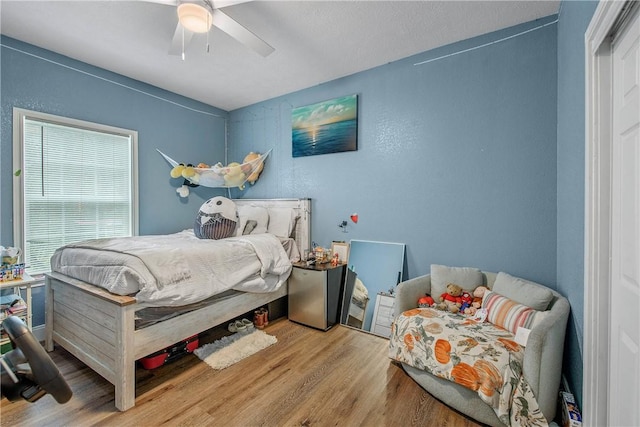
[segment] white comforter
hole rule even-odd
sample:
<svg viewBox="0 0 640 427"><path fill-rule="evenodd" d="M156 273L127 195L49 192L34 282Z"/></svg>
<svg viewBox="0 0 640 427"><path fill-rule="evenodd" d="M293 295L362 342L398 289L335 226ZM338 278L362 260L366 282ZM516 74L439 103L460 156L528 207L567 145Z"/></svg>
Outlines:
<svg viewBox="0 0 640 427"><path fill-rule="evenodd" d="M287 279L293 267L279 239L271 234L249 235L218 240L198 239L190 229L182 232L169 235L145 236L111 239L99 239L70 244L58 249L51 258L52 270L104 288L114 293L124 295L136 293L137 300L147 306L175 306L189 304L200 301L227 290L234 289L249 292L271 292L277 290Z"/></svg>

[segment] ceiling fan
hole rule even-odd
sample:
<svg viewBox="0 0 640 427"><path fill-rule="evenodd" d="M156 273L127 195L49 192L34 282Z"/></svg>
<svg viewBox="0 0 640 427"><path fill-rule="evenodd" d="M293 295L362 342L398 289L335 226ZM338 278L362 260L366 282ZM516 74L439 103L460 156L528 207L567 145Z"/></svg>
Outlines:
<svg viewBox="0 0 640 427"><path fill-rule="evenodd" d="M252 0L198 0L194 1L172 0L147 0L145 1L177 7L178 23L169 50L170 55L184 55L184 49L190 42L194 33L204 33L209 31L212 25L217 27L246 46L265 57L271 54L275 49L248 29L220 10L224 7L247 2Z"/></svg>

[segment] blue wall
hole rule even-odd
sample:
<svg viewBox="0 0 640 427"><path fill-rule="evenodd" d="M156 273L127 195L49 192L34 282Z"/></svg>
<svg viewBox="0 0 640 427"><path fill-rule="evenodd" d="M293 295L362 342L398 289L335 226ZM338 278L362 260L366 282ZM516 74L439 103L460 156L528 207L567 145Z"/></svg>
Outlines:
<svg viewBox="0 0 640 427"><path fill-rule="evenodd" d="M0 242L5 246L13 244L12 169L12 131L13 107L20 108L129 129L138 131L140 234L152 234L172 232L191 227L194 216L203 201L214 195L225 194L222 190L197 188L188 199L180 199L175 190L182 183L169 177L170 166L156 151L156 147L175 159L194 163L224 161L225 149L225 121L228 113L218 109L103 70L3 36L2 40L1 99L1 136L0 187L2 194L0 213Z"/></svg>
<svg viewBox="0 0 640 427"><path fill-rule="evenodd" d="M229 113L230 160L239 160L249 151L273 150L259 182L243 191L232 190L233 197L313 197L313 238L319 243L355 239L406 242L408 278L427 273L430 263L474 266L493 271L502 270L548 284L568 297L572 306L566 349L565 372L575 396L580 400L582 387L584 168L584 34L598 2L563 1L557 25L552 17L471 39ZM155 151L156 146L178 160L214 162L224 158L224 119L177 106L171 102L226 118L226 112L4 37L0 59L2 66L0 188L3 196L0 211L0 242L12 244L11 168L11 110L13 106L139 130L140 142L140 234L168 232L190 227L194 212L205 199L225 192L215 189L197 188L186 201L173 192L180 182L168 179L168 167ZM359 149L355 152L298 158L291 158L291 108L353 93L359 96ZM336 225L355 211L361 216L358 225L349 221L348 233L342 233ZM498 43L491 43L545 24L550 25ZM435 60L422 65L413 64L430 59Z"/></svg>
<svg viewBox="0 0 640 427"><path fill-rule="evenodd" d="M273 150L258 184L244 191L244 197L311 197L313 201L313 239L324 246L334 240L358 239L406 243L408 278L429 272L430 263L467 266L510 273L556 286L556 133L557 29L554 16L451 45L357 74L231 112L230 117L230 158L237 158L249 151ZM354 152L291 158L291 108L355 93L359 98L358 150ZM417 66L413 64L505 38L547 23L551 25L484 47ZM347 234L341 232L337 224L356 211L360 215L358 224L349 223Z"/></svg>
<svg viewBox="0 0 640 427"><path fill-rule="evenodd" d="M567 344L565 348L565 361L564 372L573 393L581 406L582 398L583 359L582 354L584 295L584 225L585 161L585 64L584 35L598 3L582 1L563 1L561 9L558 30L558 126L557 130L558 152L558 209L557 282L558 290L570 300L572 309L567 332Z"/></svg>
<svg viewBox="0 0 640 427"><path fill-rule="evenodd" d="M13 107L20 108L129 129L138 131L140 227L140 234L169 233L192 227L195 214L203 201L215 195L226 194L222 189L196 188L188 199L181 199L174 190L182 183L169 177L170 166L156 151L156 147L175 159L193 163L225 161L225 123L227 113L218 109L103 70L6 37L2 37L1 99L0 184L2 199L0 210L0 243L6 246L13 244L12 161ZM34 294L34 325L44 324L43 294L37 290Z"/></svg>

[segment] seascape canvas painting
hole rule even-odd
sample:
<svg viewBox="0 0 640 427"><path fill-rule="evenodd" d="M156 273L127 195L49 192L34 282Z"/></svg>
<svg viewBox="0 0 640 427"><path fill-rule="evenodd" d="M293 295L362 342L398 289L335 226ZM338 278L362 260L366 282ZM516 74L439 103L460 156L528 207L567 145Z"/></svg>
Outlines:
<svg viewBox="0 0 640 427"><path fill-rule="evenodd" d="M357 95L350 95L302 107L294 108L292 112L292 157L298 157L357 150Z"/></svg>

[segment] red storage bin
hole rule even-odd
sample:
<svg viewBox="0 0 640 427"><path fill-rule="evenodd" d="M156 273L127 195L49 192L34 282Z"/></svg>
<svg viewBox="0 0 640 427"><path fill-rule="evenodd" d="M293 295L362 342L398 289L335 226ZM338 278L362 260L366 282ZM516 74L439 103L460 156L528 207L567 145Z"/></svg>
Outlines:
<svg viewBox="0 0 640 427"><path fill-rule="evenodd" d="M144 369L154 369L179 358L194 351L199 345L198 335L194 335L178 343L140 359L139 361Z"/></svg>

